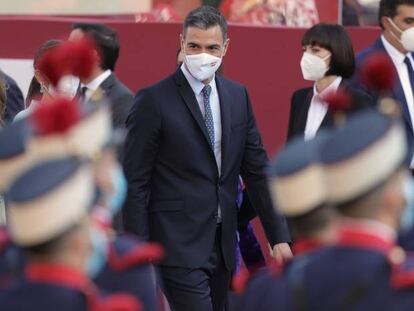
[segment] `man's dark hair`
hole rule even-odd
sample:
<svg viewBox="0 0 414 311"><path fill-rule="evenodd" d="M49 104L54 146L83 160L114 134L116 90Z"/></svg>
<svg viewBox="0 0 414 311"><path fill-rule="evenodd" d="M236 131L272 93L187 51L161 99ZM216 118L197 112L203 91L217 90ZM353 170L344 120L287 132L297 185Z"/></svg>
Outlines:
<svg viewBox="0 0 414 311"><path fill-rule="evenodd" d="M219 11L213 7L209 6L202 6L196 9L195 9L189 13L186 17L184 21L183 28L183 36L186 36L186 31L189 27L193 27L205 30L218 25L221 29L223 36L224 41L227 37L227 23L225 19Z"/></svg>
<svg viewBox="0 0 414 311"><path fill-rule="evenodd" d="M355 62L354 53L351 40L342 26L335 24L325 24L321 23L314 26L307 30L302 39L302 46L319 46L328 50L332 53L331 58L330 67L325 76L332 75L340 76L343 78L350 78L354 74L355 68Z"/></svg>
<svg viewBox="0 0 414 311"><path fill-rule="evenodd" d="M382 28L384 28L382 24L381 19L383 16L388 17L392 19L393 18L397 15L397 10L399 5L405 5L414 6L414 0L382 0L380 1L379 10L378 20L381 27Z"/></svg>
<svg viewBox="0 0 414 311"><path fill-rule="evenodd" d="M113 71L115 67L119 54L120 47L119 42L118 36L116 31L102 24L84 23L75 23L72 27L73 31L77 29L81 31L92 40L92 41L99 50L101 57L101 68L104 70L109 69Z"/></svg>
<svg viewBox="0 0 414 311"><path fill-rule="evenodd" d="M287 217L287 220L290 233L293 240L302 239L312 238L316 233L328 226L336 215L334 210L331 206L325 205L321 205L309 212L303 215L294 217Z"/></svg>

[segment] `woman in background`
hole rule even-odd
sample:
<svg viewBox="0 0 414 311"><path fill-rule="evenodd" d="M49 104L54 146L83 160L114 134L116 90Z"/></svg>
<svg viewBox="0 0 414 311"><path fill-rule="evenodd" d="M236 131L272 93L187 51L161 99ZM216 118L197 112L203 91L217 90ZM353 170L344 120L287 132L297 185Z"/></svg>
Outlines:
<svg viewBox="0 0 414 311"><path fill-rule="evenodd" d="M295 91L292 96L287 140L298 135L304 135L305 140L312 139L321 127L328 127L334 125L333 117L329 111L327 104L323 101L323 97L332 92L336 92L340 87L350 94L351 98L351 103L350 112L371 106L373 104L370 96L358 90L351 88L345 80L351 77L355 70L355 64L354 53L351 41L342 26L335 24L318 24L309 29L304 35L302 41L303 54L300 65L304 79L310 81L314 82L313 86Z"/></svg>
<svg viewBox="0 0 414 311"><path fill-rule="evenodd" d="M52 50L58 46L63 42L59 40L48 40L39 47L35 53L34 58L33 65L34 71L34 75L31 81L26 99L26 107L30 107L33 102L38 102L44 97L50 97L50 83L47 77L43 73L39 71L39 61L47 52Z"/></svg>
<svg viewBox="0 0 414 311"><path fill-rule="evenodd" d="M34 69L34 75L31 81L25 103L27 108L16 115L15 120L20 119L27 116L36 105L42 100L46 100L56 95L57 91L50 82L47 76L39 70L39 62L46 53L51 51L59 46L63 42L59 40L48 40L41 45L35 53L33 65ZM79 86L79 79L67 76L59 82L59 93L70 97L74 97Z"/></svg>

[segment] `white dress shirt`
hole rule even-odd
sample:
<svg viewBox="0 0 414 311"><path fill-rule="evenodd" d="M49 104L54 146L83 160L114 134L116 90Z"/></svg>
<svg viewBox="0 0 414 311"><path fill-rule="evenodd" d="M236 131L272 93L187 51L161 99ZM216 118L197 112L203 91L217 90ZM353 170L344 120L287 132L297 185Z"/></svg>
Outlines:
<svg viewBox="0 0 414 311"><path fill-rule="evenodd" d="M413 60L411 54L412 53L403 54L388 42L384 36L381 37L382 42L386 51L392 60L397 71L398 76L400 80L409 111L411 122L414 126L414 101L413 90L410 82L408 70L407 66L404 61L407 56L414 68ZM414 168L414 157L410 164L410 168Z"/></svg>
<svg viewBox="0 0 414 311"><path fill-rule="evenodd" d="M219 173L221 173L222 150L222 132L221 115L219 97L216 85L215 78L213 78L209 84L211 88L210 100L210 104L213 118L214 130L214 153ZM192 76L187 69L184 64L180 66L183 73L190 85L194 93L198 103L200 109L203 116L205 115L205 111L203 99L202 90L204 88L205 84L199 81Z"/></svg>
<svg viewBox="0 0 414 311"><path fill-rule="evenodd" d="M111 74L111 70L108 69L102 73L93 80L91 81L87 84L86 85L82 84L81 83L81 87L87 87L87 91L85 93L85 101L88 101L92 96L97 89L98 89L102 82L106 80Z"/></svg>
<svg viewBox="0 0 414 311"><path fill-rule="evenodd" d="M219 175L221 174L222 150L222 131L221 116L220 103L217 89L215 80L215 76L209 84L211 88L210 99L209 97L212 114L214 127L214 151L215 159L217 164ZM202 91L205 85L205 84L194 78L187 69L183 63L181 69L188 82L194 93L198 103L200 109L204 118L205 113L204 102ZM221 214L220 203L218 209L217 223L222 223Z"/></svg>
<svg viewBox="0 0 414 311"><path fill-rule="evenodd" d="M323 97L331 92L336 92L342 80L342 77L337 77L327 88L320 93L317 91L316 84L313 87L313 95L310 106L308 111L306 124L304 136L305 140L313 139L321 125L324 118L328 110L327 104L322 100Z"/></svg>

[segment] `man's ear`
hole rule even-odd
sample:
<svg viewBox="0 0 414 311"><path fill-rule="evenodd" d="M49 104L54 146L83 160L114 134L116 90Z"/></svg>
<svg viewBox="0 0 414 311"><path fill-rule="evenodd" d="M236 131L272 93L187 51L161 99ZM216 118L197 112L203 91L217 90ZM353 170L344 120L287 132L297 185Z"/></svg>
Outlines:
<svg viewBox="0 0 414 311"><path fill-rule="evenodd" d="M224 43L223 52L222 57L224 57L226 55L228 47L229 47L230 40L231 39L227 38Z"/></svg>
<svg viewBox="0 0 414 311"><path fill-rule="evenodd" d="M181 51L183 54L185 50L184 45L184 38L183 34L180 34L180 43Z"/></svg>
<svg viewBox="0 0 414 311"><path fill-rule="evenodd" d="M385 30L390 30L388 29L392 28L392 25L389 19L391 17L383 16L380 18L381 22L382 25Z"/></svg>

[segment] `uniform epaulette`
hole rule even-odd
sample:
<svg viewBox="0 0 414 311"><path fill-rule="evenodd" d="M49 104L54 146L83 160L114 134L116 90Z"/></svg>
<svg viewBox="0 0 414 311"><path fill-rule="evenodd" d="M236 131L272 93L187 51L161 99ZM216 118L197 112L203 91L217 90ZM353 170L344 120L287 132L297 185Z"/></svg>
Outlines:
<svg viewBox="0 0 414 311"><path fill-rule="evenodd" d="M388 258L392 268L390 276L390 281L391 287L397 289L401 289L414 287L414 253L406 253L401 247L397 247L390 251Z"/></svg>
<svg viewBox="0 0 414 311"><path fill-rule="evenodd" d="M114 294L107 297L97 303L93 304L89 311L139 311L143 310L142 304L138 299L131 295L119 293L120 294Z"/></svg>
<svg viewBox="0 0 414 311"><path fill-rule="evenodd" d="M116 271L122 271L135 266L159 261L163 258L164 254L163 248L159 245L155 243L149 243L141 242L135 238L131 237L123 236L118 238L110 245L108 257L108 262L112 269Z"/></svg>

